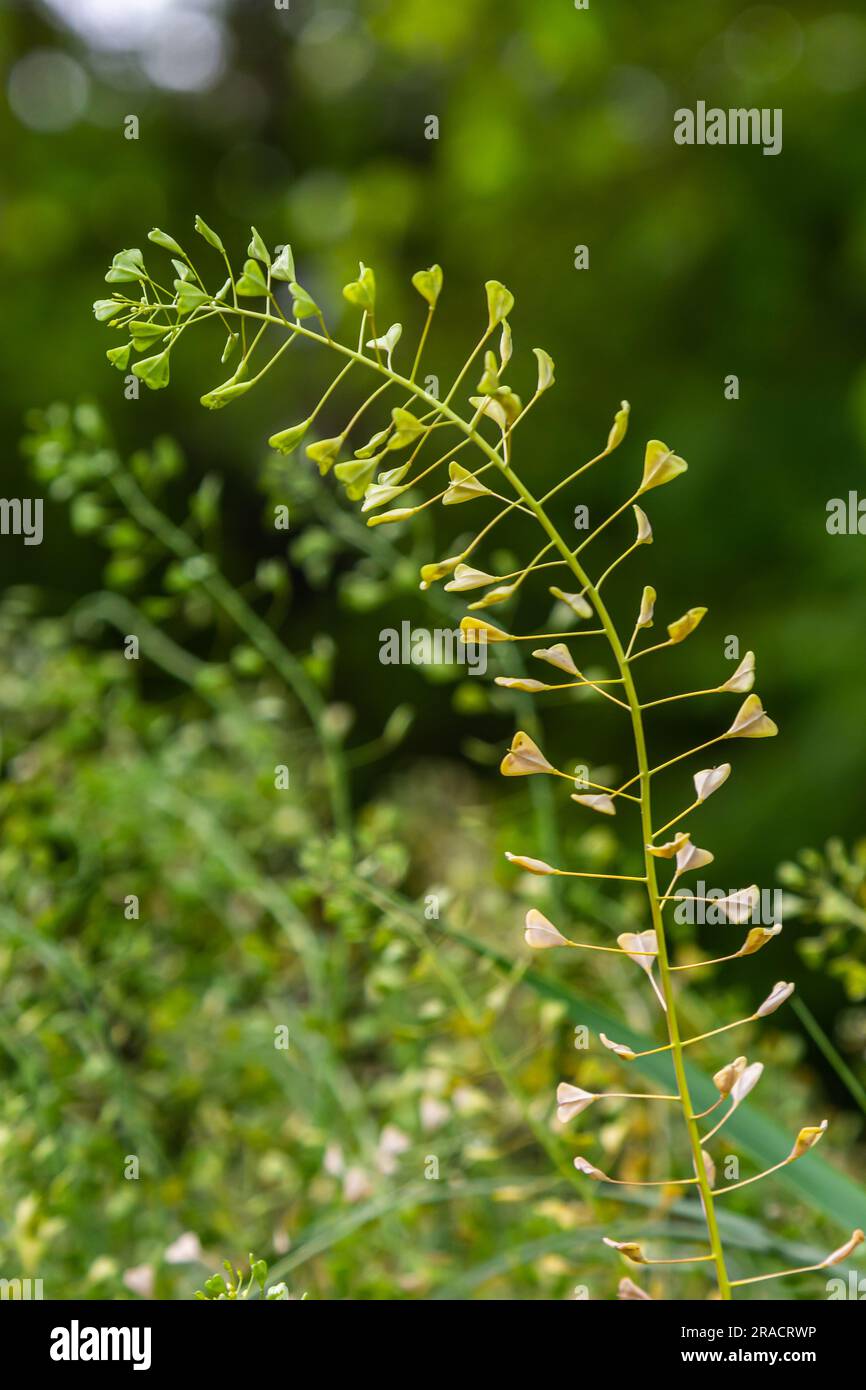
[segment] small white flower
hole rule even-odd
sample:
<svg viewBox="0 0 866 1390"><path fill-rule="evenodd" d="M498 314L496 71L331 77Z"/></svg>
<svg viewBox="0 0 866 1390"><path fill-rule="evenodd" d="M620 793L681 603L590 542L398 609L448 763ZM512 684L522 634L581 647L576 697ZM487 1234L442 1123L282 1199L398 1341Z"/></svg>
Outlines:
<svg viewBox="0 0 866 1390"><path fill-rule="evenodd" d="M438 1129L449 1119L451 1113L450 1108L446 1103L433 1096L428 1095L421 1098L420 1106L420 1116L423 1129L428 1132Z"/></svg>
<svg viewBox="0 0 866 1390"><path fill-rule="evenodd" d="M126 1270L122 1277L122 1281L126 1288L144 1298L149 1298L153 1295L155 1279L154 1270L152 1266L144 1264Z"/></svg>
<svg viewBox="0 0 866 1390"><path fill-rule="evenodd" d="M629 1277L624 1277L619 1281L617 1297L621 1300L638 1300L653 1301L651 1296L636 1284Z"/></svg>
<svg viewBox="0 0 866 1390"><path fill-rule="evenodd" d="M368 1174L358 1166L352 1166L346 1171L343 1186L343 1197L348 1202L353 1203L371 1195L372 1187Z"/></svg>
<svg viewBox="0 0 866 1390"><path fill-rule="evenodd" d="M323 1161L323 1169L329 1176L338 1177L344 1173L345 1169L344 1159L341 1147L335 1143L330 1143L326 1148Z"/></svg>
<svg viewBox="0 0 866 1390"><path fill-rule="evenodd" d="M167 1263L172 1264L199 1262L202 1257L202 1248L198 1236L190 1231L179 1236L165 1251L164 1258Z"/></svg>
<svg viewBox="0 0 866 1390"><path fill-rule="evenodd" d="M410 1140L402 1131L392 1124L387 1124L380 1134L377 1152L377 1165L380 1172L387 1176L393 1174L397 1169L397 1158L410 1148Z"/></svg>

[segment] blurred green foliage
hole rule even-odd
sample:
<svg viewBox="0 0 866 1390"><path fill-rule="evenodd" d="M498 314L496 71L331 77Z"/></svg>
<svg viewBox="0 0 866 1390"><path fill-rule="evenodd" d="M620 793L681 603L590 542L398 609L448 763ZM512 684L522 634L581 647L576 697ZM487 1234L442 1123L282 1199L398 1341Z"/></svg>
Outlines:
<svg viewBox="0 0 866 1390"><path fill-rule="evenodd" d="M45 1280L48 1295L190 1297L194 1270L253 1244L294 1297L565 1297L577 1288L610 1297L614 1275L598 1235L625 1222L642 1237L691 1244L701 1239L701 1215L674 1193L612 1201L579 1188L568 1157L580 1148L638 1178L668 1169L672 1118L614 1102L602 1125L564 1136L549 1123L556 1081L575 1074L573 1025L602 1009L642 1033L654 1027L648 993L609 961L550 972L575 993L543 992L513 946L525 896L496 866L529 815L540 841L547 834L545 807L502 797L445 756L387 772L401 728L369 745L335 750L342 768L373 760L377 789L353 818L354 845L333 833L322 729L342 727L334 703L303 712L304 673L328 697L327 651L284 653L261 638L270 585L244 598L200 547L223 522L198 485L181 507L187 465L165 441L124 461L92 406L33 414L26 446L36 476L75 513L87 496L87 530L115 587L98 589L59 618L39 615L39 594L21 585L9 591L0 610L5 662L0 682L6 775L0 799L2 902L0 906L0 1156L4 1177L1 1259ZM725 1237L745 1275L773 1260L819 1259L850 1203L829 1169L821 1190L788 1192L785 1209L747 1187L724 1214ZM777 1027L762 1029L761 1056L789 1078L774 1117L794 1132L817 1082L798 1039ZM639 903L628 884L614 901L575 880L563 906L585 940L638 924ZM715 989L691 994L684 1024L697 1032L731 1016L756 984L715 971ZM617 869L621 851L607 829L569 830L564 852ZM581 1084L611 1087L618 1064L594 1053L580 1056ZM134 529L145 572L115 581ZM860 1126L836 1110L837 1166ZM293 769L288 789L275 789L273 771L283 763ZM701 1275L686 1274L680 1291L702 1297ZM175 527L161 509L169 493L184 522ZM123 657L128 633L140 636L138 660ZM749 1164L757 1154L731 1134L728 1142Z"/></svg>

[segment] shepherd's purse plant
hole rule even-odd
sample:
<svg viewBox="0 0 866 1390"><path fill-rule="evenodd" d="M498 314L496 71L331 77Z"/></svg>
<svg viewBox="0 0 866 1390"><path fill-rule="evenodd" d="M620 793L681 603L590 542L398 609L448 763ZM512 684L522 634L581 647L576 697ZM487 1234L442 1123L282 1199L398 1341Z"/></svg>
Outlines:
<svg viewBox="0 0 866 1390"><path fill-rule="evenodd" d="M414 349L401 358L402 326L379 318L374 272L364 264L342 293L361 320L355 344L335 339L318 304L298 280L290 246L273 253L253 228L245 262L236 270L218 234L197 217L196 230L216 255L224 282L213 292L178 241L156 228L148 238L170 256L174 274L170 288L150 273L139 248L118 252L106 276L112 297L95 301L95 317L121 333L123 341L108 350L109 362L156 390L169 384L171 356L187 333L212 320L226 332L221 362L237 362L232 374L201 397L207 408L221 409L250 391L296 343L317 343L337 367L310 415L269 438L271 448L286 455L302 447L323 475L331 471L374 526L403 523L435 505L485 508L485 523L455 546L454 553L421 567L421 588L442 582L451 593L480 593L460 623L462 640L476 648L529 642L532 656L548 669L548 679L498 674L496 684L533 695L576 689L595 693L630 730L634 772L616 787L556 768L529 733L518 730L500 768L504 776L550 776L572 784L571 800L585 813L612 816L630 810L639 825L642 873L617 875L551 864L522 849L506 856L516 867L532 875L599 879L640 884L646 896L646 929L619 935L615 946L576 942L535 907L526 914L525 939L529 947L613 952L644 970L655 994L668 1040L642 1054L601 1034L601 1044L625 1064L653 1053L670 1053L676 1089L670 1094L623 1091L595 1093L565 1081L557 1089L558 1118L566 1123L607 1096L678 1107L687 1141L690 1172L639 1185L697 1189L706 1221L707 1249L682 1259L651 1259L635 1241L604 1240L638 1265L703 1263L724 1300L739 1286L827 1267L844 1260L865 1237L859 1229L822 1261L803 1270L777 1270L748 1279L730 1278L715 1208L718 1200L797 1161L821 1140L828 1122L805 1125L772 1168L739 1181L720 1185L709 1145L761 1077L763 1064L738 1055L713 1076L718 1099L699 1114L692 1104L684 1059L686 1049L774 1013L793 994L795 984L781 980L748 1016L697 1036L682 1036L674 978L709 964L747 958L772 943L782 926L759 923L757 885L712 900L717 919L749 928L739 948L705 961L673 961L664 923L684 877L713 861L682 823L727 783L732 765L725 761L694 771L690 804L665 824L655 824L652 793L657 777L709 748L778 733L754 689L755 659L748 651L732 674L715 687L645 701L638 688L639 661L686 641L707 612L695 606L667 625L666 639L647 645L645 635L655 622L656 593L645 585L625 637L607 607L604 586L619 565L654 538L643 504L647 494L682 477L688 464L658 439L646 444L642 474L629 497L574 546L552 518L572 483L619 448L628 428L629 406L623 401L601 452L540 495L526 483L512 456L516 431L554 383L554 364L547 352L536 347L537 383L526 405L505 381L512 354L512 294L496 280L486 282L487 321L478 341L445 393L418 384L420 366L444 283L437 265L411 277L427 311ZM670 702L720 694L741 699L716 736L654 766L646 743L645 712ZM565 630L516 633L479 615L512 601L527 585L548 579L556 613L567 614ZM538 533L521 568L502 574L484 568L491 539L504 519L524 519ZM363 398L336 436L319 438L315 422L349 376L364 380ZM631 510L634 536L613 562L593 578L586 555L596 538ZM606 643L613 675L594 676L595 666L572 652L565 639L578 646ZM592 1181L617 1185L621 1182L578 1155L574 1167ZM620 1297L647 1298L648 1294L624 1278ZM479 375L473 394L466 383L473 368Z"/></svg>

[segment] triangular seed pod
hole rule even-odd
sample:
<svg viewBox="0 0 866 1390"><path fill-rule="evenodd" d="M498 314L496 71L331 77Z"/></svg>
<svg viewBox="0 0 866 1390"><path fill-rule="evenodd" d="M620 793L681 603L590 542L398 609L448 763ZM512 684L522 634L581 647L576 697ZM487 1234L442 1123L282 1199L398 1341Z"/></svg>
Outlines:
<svg viewBox="0 0 866 1390"><path fill-rule="evenodd" d="M519 730L514 736L509 750L500 763L500 773L505 776L523 776L544 773L554 773L555 770L529 735Z"/></svg>
<svg viewBox="0 0 866 1390"><path fill-rule="evenodd" d="M570 944L568 940L541 912L533 908L528 911L525 918L524 939L527 945L535 949L547 949Z"/></svg>
<svg viewBox="0 0 866 1390"><path fill-rule="evenodd" d="M734 737L754 738L775 736L778 732L778 726L765 714L760 698L755 694L750 694L743 703L730 727L723 737L727 738Z"/></svg>

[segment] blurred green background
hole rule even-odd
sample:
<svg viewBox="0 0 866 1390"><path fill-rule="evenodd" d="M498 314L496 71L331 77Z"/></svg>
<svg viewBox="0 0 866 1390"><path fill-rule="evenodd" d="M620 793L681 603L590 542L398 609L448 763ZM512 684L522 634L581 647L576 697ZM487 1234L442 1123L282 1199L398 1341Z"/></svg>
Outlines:
<svg viewBox="0 0 866 1390"><path fill-rule="evenodd" d="M437 523L413 541L371 536L321 487L267 457L266 436L304 416L326 378L312 353L216 418L197 402L221 377L218 341L174 354L171 389L128 401L91 311L111 255L158 225L191 247L196 212L241 256L252 221L272 245L291 240L304 282L336 322L359 258L375 267L381 298L411 334L420 317L410 273L439 261L446 287L426 371L452 373L483 326L483 280L496 276L513 290L518 389L532 381L531 345L544 345L557 363L557 385L525 427L517 453L528 480L543 489L598 451L621 398L633 405L626 445L574 500L609 509L625 497L649 437L663 438L690 461L689 476L652 506L657 541L610 586L621 612L651 582L667 622L695 603L710 607L700 634L657 678L714 680L729 635L758 653L758 688L782 736L743 753L729 788L704 815L722 886L775 883L778 864L827 841L781 874L796 898L782 943L700 1005L726 1016L779 976L799 978L812 1036L787 1013L766 1047L794 1077L792 1099L832 1108L856 1172L866 1072L863 687L866 610L862 537L827 535L826 502L860 487L866 438L866 146L866 17L853 6L635 3L492 0L313 3L48 0L3 8L2 355L6 496L33 495L29 464L49 438L55 461L41 548L3 538L5 907L4 1184L0 1221L5 1259L48 1271L58 1296L189 1295L200 1273L165 1264L162 1251L189 1228L219 1257L255 1249L277 1267L310 1238L298 1279L318 1296L565 1296L594 1260L593 1296L611 1296L611 1262L584 1251L569 1223L596 1228L600 1213L556 1185L530 1208L502 1175L545 1185L552 1166L447 983L463 980L545 1128L554 1084L573 1062L568 1014L441 935L429 957L378 903L332 881L358 854L335 842L320 795L276 808L267 769L308 738L300 716L187 575L123 564L135 548L62 465L114 445L123 457L170 436L186 461L164 454L163 512L178 522L203 478L222 480L221 516L198 518L223 571L305 665L349 754L354 809L364 848L409 902L441 889L454 919L522 963L519 887L501 865L504 846L533 853L532 824L552 823L544 796L498 786L494 766L515 725L514 704L458 674L379 666L379 629L431 619L416 570L450 534ZM420 1179L438 1104L449 1112L443 1151L480 1195L390 1208L381 1134L390 1123L411 1141L411 1179ZM697 102L783 108L784 149L676 147L672 112ZM717 712L696 701L653 723L658 761L717 732ZM550 738L559 755L598 760L594 719L577 703L553 711ZM127 603L176 645L130 673L113 630L137 631ZM305 1066L262 1060L289 1000L310 1040ZM155 1178L145 1198L116 1187L116 1150L149 1153ZM610 830L582 825L561 836L607 865L621 852ZM287 551L264 526L266 501L288 497L301 524ZM216 807L251 861L229 869L204 822ZM289 960L268 911L283 912L281 884L299 914ZM102 416L31 415L34 407L94 400ZM150 904L132 935L116 904L134 891ZM375 1210L320 1247L314 1242L362 1203ZM637 1122L612 1117L603 1144L616 1153ZM231 674L203 696L198 661ZM357 1086L356 1128L347 1136L341 1094ZM777 1206L792 1238L808 1237L794 1208ZM613 976L586 986L622 1005ZM98 1033L81 1074L83 1020ZM604 907L579 895L568 901L603 922ZM397 706L407 725L377 739ZM589 270L574 269L575 246L589 246ZM314 1080L334 1068L329 1102Z"/></svg>

